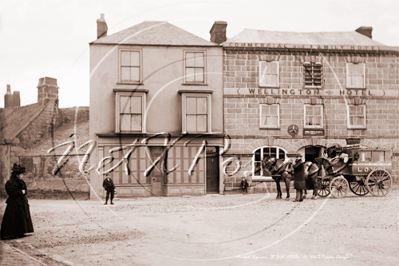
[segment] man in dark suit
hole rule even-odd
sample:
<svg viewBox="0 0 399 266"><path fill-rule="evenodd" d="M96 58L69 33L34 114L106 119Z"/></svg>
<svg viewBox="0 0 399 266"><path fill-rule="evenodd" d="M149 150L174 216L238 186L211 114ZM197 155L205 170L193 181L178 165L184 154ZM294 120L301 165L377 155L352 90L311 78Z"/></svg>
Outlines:
<svg viewBox="0 0 399 266"><path fill-rule="evenodd" d="M107 193L106 196L106 200L104 204L105 205L107 205L108 199L110 195L110 202L113 206L114 203L113 202L115 186L109 174L106 174L106 177L103 182L103 186Z"/></svg>
<svg viewBox="0 0 399 266"><path fill-rule="evenodd" d="M302 160L302 156L301 154L297 154L295 162L293 166L294 170L294 186L296 190L296 197L295 202L302 202L303 200L303 192L306 188L306 179L305 168L305 164Z"/></svg>

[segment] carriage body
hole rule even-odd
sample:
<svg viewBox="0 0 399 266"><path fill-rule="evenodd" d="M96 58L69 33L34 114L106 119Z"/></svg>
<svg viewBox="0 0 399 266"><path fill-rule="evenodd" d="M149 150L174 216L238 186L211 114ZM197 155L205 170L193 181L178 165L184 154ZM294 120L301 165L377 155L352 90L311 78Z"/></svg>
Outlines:
<svg viewBox="0 0 399 266"><path fill-rule="evenodd" d="M327 196L331 193L334 197L341 197L346 195L347 190L351 190L355 195L363 196L369 193L375 196L384 196L389 193L392 185L392 181L391 174L392 170L391 151L382 149L366 149L358 147L346 147L336 150L338 156L345 153L348 157L347 163L340 162L341 164L335 167L341 168L334 171L333 166L327 166L326 176L320 176L322 184L319 195L322 196Z"/></svg>

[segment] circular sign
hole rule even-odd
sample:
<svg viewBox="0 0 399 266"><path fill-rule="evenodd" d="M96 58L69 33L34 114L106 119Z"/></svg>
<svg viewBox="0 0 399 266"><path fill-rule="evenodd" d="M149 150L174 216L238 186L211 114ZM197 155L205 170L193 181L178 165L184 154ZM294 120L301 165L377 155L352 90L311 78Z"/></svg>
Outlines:
<svg viewBox="0 0 399 266"><path fill-rule="evenodd" d="M290 125L287 130L288 134L292 136L295 136L297 134L299 129L298 130L298 126L294 125Z"/></svg>

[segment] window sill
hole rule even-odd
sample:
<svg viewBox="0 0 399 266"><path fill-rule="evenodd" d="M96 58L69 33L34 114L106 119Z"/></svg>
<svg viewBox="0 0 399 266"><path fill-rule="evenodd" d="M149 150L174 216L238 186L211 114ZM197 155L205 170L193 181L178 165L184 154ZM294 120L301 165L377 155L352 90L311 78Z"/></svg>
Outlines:
<svg viewBox="0 0 399 266"><path fill-rule="evenodd" d="M120 85L145 85L141 82L118 82L115 84Z"/></svg>
<svg viewBox="0 0 399 266"><path fill-rule="evenodd" d="M276 89L280 89L280 86L279 85L275 86L267 85L259 85L259 88L265 88Z"/></svg>
<svg viewBox="0 0 399 266"><path fill-rule="evenodd" d="M366 90L367 88L352 87L346 87L347 90Z"/></svg>
<svg viewBox="0 0 399 266"><path fill-rule="evenodd" d="M150 91L147 89L135 89L131 88L133 89L121 88L114 88L113 91L116 92L134 92L147 93Z"/></svg>
<svg viewBox="0 0 399 266"><path fill-rule="evenodd" d="M302 88L307 89L321 89L324 87L322 86L305 86Z"/></svg>
<svg viewBox="0 0 399 266"><path fill-rule="evenodd" d="M190 90L179 90L178 92L179 94L186 93L207 93L211 94L215 91L211 90L202 90L196 89L198 90L192 89Z"/></svg>
<svg viewBox="0 0 399 266"><path fill-rule="evenodd" d="M208 84L206 83L183 83L180 85L185 86L208 86Z"/></svg>
<svg viewBox="0 0 399 266"><path fill-rule="evenodd" d="M259 127L259 130L281 130L281 128L279 127Z"/></svg>
<svg viewBox="0 0 399 266"><path fill-rule="evenodd" d="M349 127L346 129L351 130L367 130L367 127Z"/></svg>

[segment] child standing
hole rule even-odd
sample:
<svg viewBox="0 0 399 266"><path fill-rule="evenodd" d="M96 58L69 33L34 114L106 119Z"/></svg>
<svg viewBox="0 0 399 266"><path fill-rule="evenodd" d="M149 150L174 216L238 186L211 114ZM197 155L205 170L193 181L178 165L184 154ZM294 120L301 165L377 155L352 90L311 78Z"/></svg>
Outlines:
<svg viewBox="0 0 399 266"><path fill-rule="evenodd" d="M241 186L243 193L243 194L247 194L248 193L247 189L249 185L248 184L248 183L245 178L244 176L241 182Z"/></svg>

